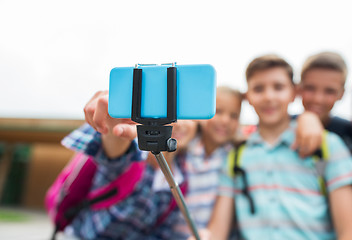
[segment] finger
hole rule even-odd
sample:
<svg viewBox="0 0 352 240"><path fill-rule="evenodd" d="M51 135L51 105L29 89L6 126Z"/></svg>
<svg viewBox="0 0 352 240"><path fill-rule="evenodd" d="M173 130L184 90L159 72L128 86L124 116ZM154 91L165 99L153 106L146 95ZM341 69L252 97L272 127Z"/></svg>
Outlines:
<svg viewBox="0 0 352 240"><path fill-rule="evenodd" d="M314 153L317 148L316 143L317 142L313 139L309 139L306 145L306 148L304 154L305 157L310 156Z"/></svg>
<svg viewBox="0 0 352 240"><path fill-rule="evenodd" d="M302 154L302 156L306 157L311 155L315 153L314 152L320 148L322 143L322 138L321 134L313 134L309 136L306 136L302 144L304 147L304 148L301 154Z"/></svg>
<svg viewBox="0 0 352 240"><path fill-rule="evenodd" d="M301 158L305 158L307 155L307 150L309 146L306 145L308 144L307 139L309 139L309 137L305 136L301 136L303 135L299 134L299 131L297 131L296 134L296 138L294 142L291 146L292 149L297 151L299 155Z"/></svg>
<svg viewBox="0 0 352 240"><path fill-rule="evenodd" d="M98 100L99 96L101 96L105 94L108 94L108 91L97 91L93 96L88 102L85 106L83 110L84 110L85 118L86 122L92 126L92 127L96 129L96 127L93 121L93 117L95 112L97 102L97 98Z"/></svg>
<svg viewBox="0 0 352 240"><path fill-rule="evenodd" d="M96 127L93 121L93 115L94 117L96 103L89 102L89 104L88 102L84 108L85 121L94 128L96 129Z"/></svg>
<svg viewBox="0 0 352 240"><path fill-rule="evenodd" d="M108 116L108 96L106 95L104 96L100 96L98 100L97 101L95 112L93 117L93 121L98 131L102 133L103 134L107 134L108 132L108 128L106 125L106 120Z"/></svg>
<svg viewBox="0 0 352 240"><path fill-rule="evenodd" d="M307 144L308 146L307 155L312 155L321 147L322 141L321 137L320 135L316 135L311 137L310 136L309 143Z"/></svg>
<svg viewBox="0 0 352 240"><path fill-rule="evenodd" d="M300 141L298 145L298 151L301 158L305 158L307 155L309 151L309 141L308 143L309 138L305 137L301 137L299 141Z"/></svg>
<svg viewBox="0 0 352 240"><path fill-rule="evenodd" d="M113 129L113 134L119 137L120 137L132 140L133 139L137 137L137 134L136 125L124 124L117 124Z"/></svg>
<svg viewBox="0 0 352 240"><path fill-rule="evenodd" d="M298 131L296 131L296 136L294 142L291 146L291 149L295 150L299 150L300 147L302 143L302 138Z"/></svg>
<svg viewBox="0 0 352 240"><path fill-rule="evenodd" d="M132 120L128 118L124 118L119 120L121 121L119 122L132 125L137 125L135 124L137 123Z"/></svg>

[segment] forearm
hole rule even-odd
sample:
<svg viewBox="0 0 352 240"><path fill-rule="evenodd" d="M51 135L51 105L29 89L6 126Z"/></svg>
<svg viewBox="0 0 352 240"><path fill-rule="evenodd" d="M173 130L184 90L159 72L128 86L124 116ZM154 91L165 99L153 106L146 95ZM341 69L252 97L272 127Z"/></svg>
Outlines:
<svg viewBox="0 0 352 240"><path fill-rule="evenodd" d="M211 233L211 240L224 240L228 239L229 234L231 230L231 225L233 217L234 211L234 202L233 198L222 196L218 196L216 201L211 219L208 228Z"/></svg>
<svg viewBox="0 0 352 240"><path fill-rule="evenodd" d="M339 234L338 239L339 240L351 240L352 238L352 228L351 230L347 230L344 232Z"/></svg>

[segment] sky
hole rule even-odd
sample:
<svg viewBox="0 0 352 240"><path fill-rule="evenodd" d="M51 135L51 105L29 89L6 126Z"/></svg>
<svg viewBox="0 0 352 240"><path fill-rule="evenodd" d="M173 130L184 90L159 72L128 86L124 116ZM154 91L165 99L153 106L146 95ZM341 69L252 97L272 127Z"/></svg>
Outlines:
<svg viewBox="0 0 352 240"><path fill-rule="evenodd" d="M351 28L352 18L350 1L305 1L301 0L291 1L258 0L236 1L198 1L186 0L170 1L166 0L132 1L105 0L101 1L63 0L59 1L39 0L0 0L0 117L79 119L83 119L83 107L96 91L108 89L110 70L115 67L132 66L136 63L155 63L176 62L180 64L211 64L216 68L218 85L227 85L242 91L246 91L245 68L253 58L263 54L274 53L284 57L294 68L298 81L301 65L308 56L321 51L336 51L344 57L351 72L352 50L352 33ZM345 96L334 108L333 113L344 118L352 119L352 82L350 73L347 80ZM257 120L254 110L245 102L240 122L254 124ZM298 99L290 108L290 113L298 113L302 111L301 101Z"/></svg>

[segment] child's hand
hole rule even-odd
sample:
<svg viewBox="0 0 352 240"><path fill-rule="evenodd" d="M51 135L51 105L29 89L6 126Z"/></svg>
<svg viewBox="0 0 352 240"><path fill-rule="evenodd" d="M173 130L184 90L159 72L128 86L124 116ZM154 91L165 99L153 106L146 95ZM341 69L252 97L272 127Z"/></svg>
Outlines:
<svg viewBox="0 0 352 240"><path fill-rule="evenodd" d="M322 143L322 137L324 129L322 124L320 120L317 115L311 112L306 111L298 117L297 120L296 139L291 148L298 151L300 157L304 158L309 156L313 154L316 150L320 148Z"/></svg>
<svg viewBox="0 0 352 240"><path fill-rule="evenodd" d="M84 108L85 120L97 131L104 135L111 134L115 136L125 138L131 140L135 138L137 134L136 131L135 123L129 119L115 119L111 117L108 113L108 91L98 91L89 101Z"/></svg>
<svg viewBox="0 0 352 240"><path fill-rule="evenodd" d="M207 229L202 229L199 231L200 239L201 240L211 240L211 232ZM194 236L192 236L187 239L189 240L196 240Z"/></svg>

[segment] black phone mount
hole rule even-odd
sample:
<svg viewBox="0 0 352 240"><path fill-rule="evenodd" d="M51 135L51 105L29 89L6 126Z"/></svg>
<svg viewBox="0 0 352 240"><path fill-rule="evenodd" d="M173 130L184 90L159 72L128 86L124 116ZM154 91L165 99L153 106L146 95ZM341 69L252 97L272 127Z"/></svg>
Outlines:
<svg viewBox="0 0 352 240"><path fill-rule="evenodd" d="M200 239L196 226L191 217L182 193L174 178L166 160L161 152L164 151L172 152L176 150L177 145L177 141L171 137L172 133L172 126L165 126L166 124L170 124L177 121L177 68L173 66L167 68L167 118L145 118L141 117L142 84L142 76L143 70L138 67L134 68L133 77L132 113L130 118L135 122L142 124L137 126L138 144L140 150L151 151L155 157L170 187L171 192L174 197L177 204L193 234L197 240L201 240Z"/></svg>
<svg viewBox="0 0 352 240"><path fill-rule="evenodd" d="M167 68L167 118L141 118L142 84L142 69L135 67L133 74L133 84L132 107L132 114L131 119L135 122L142 124L143 125L137 125L138 145L141 150L150 151L157 153L164 151L172 152L176 150L177 145L177 141L171 137L172 131L172 126L163 126L177 121L177 71L176 67L171 67Z"/></svg>

